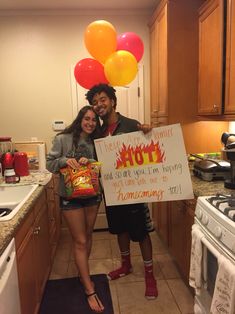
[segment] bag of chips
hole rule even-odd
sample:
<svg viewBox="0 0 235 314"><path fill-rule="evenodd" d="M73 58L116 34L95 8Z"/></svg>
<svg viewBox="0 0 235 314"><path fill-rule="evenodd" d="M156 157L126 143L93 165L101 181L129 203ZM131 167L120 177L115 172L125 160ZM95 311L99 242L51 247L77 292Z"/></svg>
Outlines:
<svg viewBox="0 0 235 314"><path fill-rule="evenodd" d="M60 169L60 171L64 178L66 193L68 198L88 198L96 195L100 193L99 184L99 175L101 164L98 162L93 162L86 165L82 165L77 169L73 169L68 166L64 168Z"/></svg>

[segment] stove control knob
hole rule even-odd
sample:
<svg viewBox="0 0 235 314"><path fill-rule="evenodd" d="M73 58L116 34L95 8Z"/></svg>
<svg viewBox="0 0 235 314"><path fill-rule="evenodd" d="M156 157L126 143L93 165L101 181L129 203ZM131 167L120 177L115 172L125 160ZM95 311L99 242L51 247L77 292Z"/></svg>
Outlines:
<svg viewBox="0 0 235 314"><path fill-rule="evenodd" d="M221 238L222 234L222 231L220 227L218 225L215 229L215 234L214 232L215 235L218 239Z"/></svg>
<svg viewBox="0 0 235 314"><path fill-rule="evenodd" d="M204 214L202 217L202 223L205 225L207 225L209 221L208 216Z"/></svg>
<svg viewBox="0 0 235 314"><path fill-rule="evenodd" d="M196 211L196 216L200 221L202 218L202 213L201 209L198 209L198 211Z"/></svg>

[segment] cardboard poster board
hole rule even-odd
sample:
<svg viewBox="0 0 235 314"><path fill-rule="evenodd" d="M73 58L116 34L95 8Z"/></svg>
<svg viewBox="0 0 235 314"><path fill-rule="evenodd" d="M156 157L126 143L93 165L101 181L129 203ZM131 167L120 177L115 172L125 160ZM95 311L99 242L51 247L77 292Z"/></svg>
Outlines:
<svg viewBox="0 0 235 314"><path fill-rule="evenodd" d="M98 159L102 164L101 176L107 205L118 205L124 204L166 201L189 199L194 198L191 179L188 164L180 123L168 126L156 128L145 135L141 131L103 138L95 140L95 145Z"/></svg>

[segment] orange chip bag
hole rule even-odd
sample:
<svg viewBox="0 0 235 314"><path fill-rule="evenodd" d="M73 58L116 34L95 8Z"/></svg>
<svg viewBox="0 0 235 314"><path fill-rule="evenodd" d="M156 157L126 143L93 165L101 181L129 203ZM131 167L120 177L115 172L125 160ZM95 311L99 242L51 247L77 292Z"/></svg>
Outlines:
<svg viewBox="0 0 235 314"><path fill-rule="evenodd" d="M64 178L66 193L69 198L86 198L94 196L99 193L99 179L100 163L94 162L87 165L82 165L77 169L72 169L71 167L61 168L61 172Z"/></svg>
<svg viewBox="0 0 235 314"><path fill-rule="evenodd" d="M71 196L73 192L73 189L70 177L69 167L64 167L66 168L61 168L60 171L63 176L64 180L65 187L66 193L68 197L72 197Z"/></svg>

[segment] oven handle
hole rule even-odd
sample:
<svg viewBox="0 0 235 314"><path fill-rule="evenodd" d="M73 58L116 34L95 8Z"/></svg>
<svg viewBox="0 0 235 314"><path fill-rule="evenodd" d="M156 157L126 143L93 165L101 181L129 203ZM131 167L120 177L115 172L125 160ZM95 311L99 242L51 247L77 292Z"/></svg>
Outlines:
<svg viewBox="0 0 235 314"><path fill-rule="evenodd" d="M201 241L211 252L217 259L217 261L222 253L219 248L217 248L215 249L213 245L204 237L203 238L202 236Z"/></svg>

